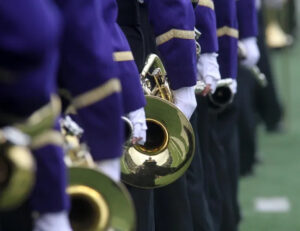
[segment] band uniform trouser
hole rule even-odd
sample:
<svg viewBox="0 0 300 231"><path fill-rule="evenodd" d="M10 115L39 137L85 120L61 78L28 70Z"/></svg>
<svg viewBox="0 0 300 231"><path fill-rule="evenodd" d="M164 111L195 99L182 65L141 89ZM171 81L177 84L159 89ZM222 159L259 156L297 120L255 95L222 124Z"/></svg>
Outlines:
<svg viewBox="0 0 300 231"><path fill-rule="evenodd" d="M268 130L271 130L276 127L281 120L283 116L283 109L276 88L275 78L271 63L269 51L266 45L265 32L264 34L265 28L262 11L259 11L259 30L260 30L258 38L258 44L260 52L260 59L258 63L258 67L260 68L261 72L265 74L268 81L268 86L264 88L257 86L256 89L256 109L259 116L262 121L265 125Z"/></svg>
<svg viewBox="0 0 300 231"><path fill-rule="evenodd" d="M218 152L221 148L216 136L214 136L214 131L216 128L214 127L216 114L209 114L209 108L208 103L208 99L197 95L198 127L198 133L199 137L200 151L203 163L204 184L204 188L207 201L213 225L213 230L216 231L220 230L221 221L222 215L222 200L220 188L217 177L217 171L212 154L214 152Z"/></svg>
<svg viewBox="0 0 300 231"><path fill-rule="evenodd" d="M126 37L128 41L134 57L136 63L138 67L139 73L143 69L146 59L146 46L143 33L140 24L140 19L138 5L137 1L127 0L118 0L119 13L118 18L118 22ZM130 193L134 203L136 211L137 217L137 222L136 231L154 231L154 211L153 190L149 189L141 189L127 185L126 185Z"/></svg>
<svg viewBox="0 0 300 231"><path fill-rule="evenodd" d="M223 198L223 215L221 229L223 231L232 231L237 230L237 225L240 219L239 211L238 198L239 163L238 137L237 122L237 98L235 98L232 104L228 106L225 110L218 114L217 123L217 135L222 146L224 151L221 155L215 158L215 162L218 163L217 169L219 170L219 181L222 192Z"/></svg>
<svg viewBox="0 0 300 231"><path fill-rule="evenodd" d="M191 123L193 127L195 135L196 145L195 154L191 164L187 172L187 179L188 185L187 183L189 199L191 208L193 221L193 226L194 230L203 231L213 231L214 229L213 221L209 207L208 201L207 199L207 195L205 191L204 172L204 167L203 158L201 154L200 147L201 146L198 133L204 128L198 128L198 110L196 110L193 115L191 119ZM202 105L198 105L199 108ZM200 110L202 114L201 107L199 112Z"/></svg>
<svg viewBox="0 0 300 231"><path fill-rule="evenodd" d="M175 182L163 188L153 190L154 194L154 204L155 216L154 214L155 221L151 222L153 215L151 203L152 203L151 198L152 190L144 190L128 187L136 206L138 217L138 225L137 230L145 231L148 230L152 230L151 224L155 224L155 230L173 230L188 231L193 230L191 213L187 190L187 185L186 176L184 175ZM157 53L154 37L151 27L149 23L146 9L144 5L133 3L134 1L127 0L122 2L122 1L118 1L119 7L119 15L118 22L123 30L128 40L140 72L143 67L147 56L151 53ZM129 6L130 4L138 10L133 10ZM131 17L128 16L128 10L131 10ZM123 17L125 13L127 17ZM142 211L141 215L138 211ZM145 212L144 208L147 208Z"/></svg>
<svg viewBox="0 0 300 231"><path fill-rule="evenodd" d="M244 67L239 66L239 74L238 83L239 89L237 93L238 101L239 105L238 106L239 113L238 118L239 142L240 162L240 171L241 177L252 173L254 165L256 161L256 153L257 149L256 145L256 139L257 117L255 105L255 91L257 83L256 83L252 73Z"/></svg>

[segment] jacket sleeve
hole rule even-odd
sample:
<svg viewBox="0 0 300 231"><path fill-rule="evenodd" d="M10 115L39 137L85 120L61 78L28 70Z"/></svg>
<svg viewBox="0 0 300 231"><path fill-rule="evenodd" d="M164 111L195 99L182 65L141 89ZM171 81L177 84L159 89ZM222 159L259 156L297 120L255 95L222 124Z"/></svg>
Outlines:
<svg viewBox="0 0 300 231"><path fill-rule="evenodd" d="M15 70L13 71L23 70L38 65L43 62L47 54L52 50L57 47L59 34L60 34L60 18L58 13L55 8L51 9L51 5L42 1L38 1L30 0L26 1L18 0L12 0L8 1L0 1L0 67Z"/></svg>
<svg viewBox="0 0 300 231"><path fill-rule="evenodd" d="M192 5L190 0L150 0L145 1L148 5L150 21L153 27L156 38L156 45L157 45L166 69L170 83L170 87L174 90L184 87L192 86L196 84L196 49L194 28L195 26L195 18Z"/></svg>
<svg viewBox="0 0 300 231"><path fill-rule="evenodd" d="M198 41L201 47L201 53L210 53L217 52L218 50L218 40L216 30L216 21L215 8L213 0L200 0L195 10L196 27L201 33L201 35Z"/></svg>
<svg viewBox="0 0 300 231"><path fill-rule="evenodd" d="M214 0L217 22L217 32L219 47L219 53L218 60L220 68L221 78L231 78L236 79L237 75L237 62L238 64L237 55L237 47L239 35L238 29L236 7L236 0Z"/></svg>
<svg viewBox="0 0 300 231"><path fill-rule="evenodd" d="M242 39L250 37L256 37L258 34L257 9L256 11L255 0L237 0L236 5L237 3L237 12L239 28L239 38Z"/></svg>
<svg viewBox="0 0 300 231"><path fill-rule="evenodd" d="M101 0L105 8L105 19L108 26L110 30L112 38L113 58L117 65L117 75L121 81L122 89L122 95L124 112L127 113L138 109L145 106L146 102L140 81L140 77L134 58L127 40L124 34L119 26L116 21L117 21L118 8L115 0Z"/></svg>
<svg viewBox="0 0 300 231"><path fill-rule="evenodd" d="M64 14L65 24L65 28L61 51L60 85L71 93L73 99L72 104L75 108L77 112L76 120L83 128L85 132L83 138L87 143L93 156L96 161L119 157L122 152L123 131L121 119L123 112L121 102L121 85L116 72L116 64L113 62L111 38L110 34L104 19L104 9L100 1L92 0L91 1L81 0L76 1L70 0L57 0Z"/></svg>
<svg viewBox="0 0 300 231"><path fill-rule="evenodd" d="M61 19L57 9L47 2L31 0L26 1L18 0L12 0L8 1L0 1L0 98L0 125L14 123L17 121L24 121L27 117L50 101L51 95L56 94L56 80L59 40L61 24Z"/></svg>

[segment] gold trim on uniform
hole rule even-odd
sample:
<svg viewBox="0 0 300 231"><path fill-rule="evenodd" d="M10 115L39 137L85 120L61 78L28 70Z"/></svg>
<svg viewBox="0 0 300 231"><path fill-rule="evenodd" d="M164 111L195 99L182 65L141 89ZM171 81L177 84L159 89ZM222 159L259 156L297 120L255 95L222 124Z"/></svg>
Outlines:
<svg viewBox="0 0 300 231"><path fill-rule="evenodd" d="M133 55L131 51L118 51L120 52L115 52L113 53L113 57L114 61L118 62L127 61L133 61L134 59Z"/></svg>
<svg viewBox="0 0 300 231"><path fill-rule="evenodd" d="M72 103L76 109L80 109L86 107L104 99L114 93L120 92L121 90L121 85L119 79L115 78L108 80L107 82L96 88L82 94L74 98Z"/></svg>
<svg viewBox="0 0 300 231"><path fill-rule="evenodd" d="M15 124L14 126L19 129L23 132L31 136L34 136L43 132L43 131L51 129L58 115L60 114L61 110L61 102L58 96L56 95L52 95L51 98L50 102L34 112L31 116L22 123Z"/></svg>
<svg viewBox="0 0 300 231"><path fill-rule="evenodd" d="M33 149L38 149L47 145L51 145L62 146L64 142L62 135L60 132L53 130L48 130L50 131L46 131L38 135L33 138L30 146Z"/></svg>
<svg viewBox="0 0 300 231"><path fill-rule="evenodd" d="M157 37L156 38L156 43L158 46L163 44L174 38L185 39L190 39L194 40L195 38L195 33L194 31L186 30L172 29L167 32Z"/></svg>
<svg viewBox="0 0 300 231"><path fill-rule="evenodd" d="M226 26L223 27L218 29L217 32L218 37L226 36L235 37L233 38L238 38L239 36L239 31L237 29Z"/></svg>
<svg viewBox="0 0 300 231"><path fill-rule="evenodd" d="M215 7L214 8L214 4L212 0L199 0L198 5L201 6L207 7L212 9L213 11Z"/></svg>

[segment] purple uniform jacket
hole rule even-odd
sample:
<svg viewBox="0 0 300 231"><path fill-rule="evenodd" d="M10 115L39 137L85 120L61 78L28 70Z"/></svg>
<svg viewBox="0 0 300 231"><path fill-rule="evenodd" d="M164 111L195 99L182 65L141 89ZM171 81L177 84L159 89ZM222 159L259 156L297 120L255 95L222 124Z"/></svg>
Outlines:
<svg viewBox="0 0 300 231"><path fill-rule="evenodd" d="M184 87L192 86L196 84L196 49L194 28L195 26L195 18L193 8L190 0L148 0L144 2L148 5L150 21L153 27L156 38L156 42L167 72L170 83L170 87L174 90Z"/></svg>
<svg viewBox="0 0 300 231"><path fill-rule="evenodd" d="M65 27L61 49L61 62L59 79L62 87L70 91L73 98L73 105L77 111L76 121L82 126L85 132L83 138L87 143L93 156L96 161L118 157L122 154L123 130L121 116L123 113L121 101L121 85L116 72L117 67L113 60L113 51L111 42L112 38L107 25L104 20L104 11L103 2L98 0L79 0L75 1L69 0L56 0L62 11L65 22Z"/></svg>
<svg viewBox="0 0 300 231"><path fill-rule="evenodd" d="M11 0L13 1L0 1L0 64L1 68L7 68L16 71L25 69L29 69L35 65L39 65L43 61L49 50L53 49L57 44L57 38L59 27L57 27L58 19L58 15L53 10L49 13L48 9L49 5L40 1L39 2L33 1Z"/></svg>
<svg viewBox="0 0 300 231"><path fill-rule="evenodd" d="M49 102L51 94L56 93L56 78L55 74L57 70L58 39L60 31L60 21L58 12L50 9L50 5L41 1L30 0L25 2L20 0L13 0L9 1L0 1L0 74L3 70L9 75L10 81L6 82L2 82L0 77L0 114L10 115L13 117L25 118L36 110Z"/></svg>
<svg viewBox="0 0 300 231"><path fill-rule="evenodd" d="M60 18L58 12L45 1L25 0L0 1L0 68L12 73L12 77L11 81L0 81L0 127L13 123L16 118L24 119L38 109L49 103L51 95L56 93L56 80L59 36L60 32ZM31 197L31 209L40 213L45 213L62 211L68 209L68 201L66 191L66 184L67 182L65 165L63 161L63 150L54 140L50 140L51 136L60 137L60 132L53 130L49 130L34 138L33 141L43 137L44 142L32 146L32 150L37 164L35 184ZM12 121L7 121L6 116L12 119Z"/></svg>
<svg viewBox="0 0 300 231"><path fill-rule="evenodd" d="M216 25L216 17L214 9L215 9L213 0L200 0L198 3L197 7L195 9L196 27L201 33L201 35L198 41L201 47L201 53L210 53L217 52L219 48L218 47L218 40L216 30L217 26Z"/></svg>
<svg viewBox="0 0 300 231"><path fill-rule="evenodd" d="M237 14L239 27L239 38L242 39L252 37L256 37L258 33L257 11L255 4L255 0L237 0Z"/></svg>
<svg viewBox="0 0 300 231"><path fill-rule="evenodd" d="M217 20L217 33L219 45L219 53L218 60L220 68L221 78L231 78L236 79L237 75L237 62L238 64L237 55L237 45L239 36L237 19L236 4L236 0L214 0L216 16Z"/></svg>
<svg viewBox="0 0 300 231"><path fill-rule="evenodd" d="M146 105L145 99L141 85L140 80L140 76L131 51L127 40L124 34L120 28L116 21L117 19L118 11L117 4L115 0L100 0L101 4L103 4L105 9L104 12L105 13L104 18L106 21L110 30L112 38L111 42L112 41L114 61L117 62L118 72L117 74L121 81L122 87L122 95L124 112L127 113L138 109Z"/></svg>

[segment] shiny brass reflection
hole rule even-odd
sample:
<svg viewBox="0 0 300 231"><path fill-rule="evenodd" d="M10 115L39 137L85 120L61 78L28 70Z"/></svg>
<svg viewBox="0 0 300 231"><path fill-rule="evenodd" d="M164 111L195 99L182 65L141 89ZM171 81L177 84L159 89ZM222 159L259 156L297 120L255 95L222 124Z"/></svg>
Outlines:
<svg viewBox="0 0 300 231"><path fill-rule="evenodd" d="M8 210L13 209L17 207L23 203L28 197L31 191L34 184L35 178L35 163L31 153L26 147L10 145L4 148L0 148L0 152L2 152L0 156L0 210Z"/></svg>
<svg viewBox="0 0 300 231"><path fill-rule="evenodd" d="M70 218L71 224L74 230L106 230L109 224L110 212L107 204L105 200L101 194L92 188L82 185L75 185L68 187L67 192L70 195L72 207L70 213Z"/></svg>
<svg viewBox="0 0 300 231"><path fill-rule="evenodd" d="M135 147L138 151L151 155L155 155L160 152L164 151L167 147L169 140L169 135L167 130L165 126L160 122L158 120L147 118L146 120L149 131L147 133L147 140L145 144L143 145L136 145Z"/></svg>
<svg viewBox="0 0 300 231"><path fill-rule="evenodd" d="M179 178L188 168L192 160L195 148L195 143L193 130L189 122L183 114L172 103L154 96L146 96L147 106L145 109L148 123L147 138L148 142L143 146L134 146L126 145L124 151L121 162L122 170L122 180L126 183L139 188L154 188L166 186ZM153 127L155 131L152 131Z"/></svg>
<svg viewBox="0 0 300 231"><path fill-rule="evenodd" d="M128 192L125 187L115 182L99 171L95 169L87 167L69 167L69 185L67 191L71 199L71 210L69 216L73 231L108 231L112 230L127 231L135 231L135 214L134 207Z"/></svg>
<svg viewBox="0 0 300 231"><path fill-rule="evenodd" d="M97 169L95 167L93 159L85 145L79 142L79 137L84 131L69 117L66 119L61 121L61 125L63 129L63 133L65 138L65 145L66 153L65 162L68 167L69 173L69 184L67 191L71 199L71 210L69 216L73 231L109 231L113 230L120 231L135 231L135 214L134 207L128 192L124 186L115 182Z"/></svg>
<svg viewBox="0 0 300 231"><path fill-rule="evenodd" d="M173 103L173 95L168 83L166 71L159 57L154 54L150 54L141 73L141 82L147 102L145 109L148 129L147 132L147 139L145 145L136 145L132 146L126 142L121 162L122 172L122 181L128 184L140 188L153 188L165 186L173 182L183 175L191 163L194 154L195 146L195 140L193 130L191 124L184 115Z"/></svg>

